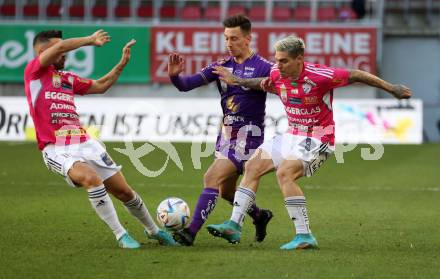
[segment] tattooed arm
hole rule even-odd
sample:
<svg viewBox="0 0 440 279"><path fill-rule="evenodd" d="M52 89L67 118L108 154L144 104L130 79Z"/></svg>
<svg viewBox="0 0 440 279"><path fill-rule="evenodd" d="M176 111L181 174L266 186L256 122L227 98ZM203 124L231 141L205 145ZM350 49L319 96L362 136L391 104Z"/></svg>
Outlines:
<svg viewBox="0 0 440 279"><path fill-rule="evenodd" d="M411 98L412 93L410 88L403 85L397 84L392 84L384 80L383 80L376 76L367 72L360 70L351 70L350 72L349 83L359 82L378 88L382 89L386 91L398 99L406 99Z"/></svg>
<svg viewBox="0 0 440 279"><path fill-rule="evenodd" d="M264 77L258 78L240 78L232 74L227 68L220 66L216 66L214 71L212 72L219 76L219 79L230 85L243 86L251 89L262 90L262 88L259 84L265 79Z"/></svg>

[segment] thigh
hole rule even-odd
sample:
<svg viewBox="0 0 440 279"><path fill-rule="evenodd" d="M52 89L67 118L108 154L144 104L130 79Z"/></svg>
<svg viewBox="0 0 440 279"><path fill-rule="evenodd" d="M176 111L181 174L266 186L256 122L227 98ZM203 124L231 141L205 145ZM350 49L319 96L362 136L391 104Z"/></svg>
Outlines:
<svg viewBox="0 0 440 279"><path fill-rule="evenodd" d="M121 166L116 164L108 153L103 145L97 141L92 139L93 140L88 140L81 150L81 154L84 161L94 168L95 170L104 181L121 171Z"/></svg>
<svg viewBox="0 0 440 279"><path fill-rule="evenodd" d="M47 168L51 171L63 177L68 184L73 187L80 187L76 183L72 181L68 174L69 172L76 162L85 162L82 158L76 154L75 150L69 149L59 148L54 145L48 145L43 149L42 153L44 162Z"/></svg>

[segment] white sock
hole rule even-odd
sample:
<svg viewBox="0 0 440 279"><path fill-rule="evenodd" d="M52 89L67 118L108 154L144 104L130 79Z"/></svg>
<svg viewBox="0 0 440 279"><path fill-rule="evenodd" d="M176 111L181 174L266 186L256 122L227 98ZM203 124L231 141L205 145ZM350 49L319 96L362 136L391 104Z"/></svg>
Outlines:
<svg viewBox="0 0 440 279"><path fill-rule="evenodd" d="M93 207L98 215L110 228L114 234L117 240L118 239L123 236L126 232L126 231L119 221L117 214L111 199L106 190L105 185L101 185L96 187L88 189L88 193L89 199Z"/></svg>
<svg viewBox="0 0 440 279"><path fill-rule="evenodd" d="M155 235L158 233L159 229L153 220L140 196L135 192L134 191L134 195L135 195L133 199L125 203L124 204L127 210L136 218L142 223L146 230L150 235Z"/></svg>
<svg viewBox="0 0 440 279"><path fill-rule="evenodd" d="M304 196L294 196L285 198L285 205L288 212L290 218L293 220L296 231L296 234L306 234L311 233L309 225L309 220L306 207L306 201Z"/></svg>
<svg viewBox="0 0 440 279"><path fill-rule="evenodd" d="M233 211L230 220L234 221L235 222L241 226L243 226L244 218L246 216L247 212L251 206L255 201L256 194L251 190L251 189L240 186L236 189L233 205Z"/></svg>

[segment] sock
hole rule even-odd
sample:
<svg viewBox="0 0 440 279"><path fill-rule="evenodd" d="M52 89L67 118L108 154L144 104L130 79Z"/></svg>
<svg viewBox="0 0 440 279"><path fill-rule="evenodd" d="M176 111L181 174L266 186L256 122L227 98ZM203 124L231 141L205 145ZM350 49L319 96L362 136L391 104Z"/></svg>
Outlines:
<svg viewBox="0 0 440 279"><path fill-rule="evenodd" d="M253 203L247 213L254 221L258 220L258 219L260 215L260 209L261 208L257 207L256 203ZM228 200L231 205L233 205L233 200L231 201Z"/></svg>
<svg viewBox="0 0 440 279"><path fill-rule="evenodd" d="M199 197L195 210L194 209L192 220L188 228L189 232L194 236L195 236L207 219L210 213L214 210L217 200L219 192L218 189L210 188L204 188Z"/></svg>
<svg viewBox="0 0 440 279"><path fill-rule="evenodd" d="M155 235L158 233L159 229L153 220L148 210L140 196L135 192L134 191L134 195L135 195L133 199L125 203L124 204L127 210L136 218L142 223L146 231L151 235Z"/></svg>
<svg viewBox="0 0 440 279"><path fill-rule="evenodd" d="M288 212L290 218L293 220L296 231L296 234L306 234L311 233L309 225L309 220L306 207L306 201L304 196L294 196L285 198L285 205Z"/></svg>
<svg viewBox="0 0 440 279"><path fill-rule="evenodd" d="M256 194L250 189L240 186L236 189L233 206L233 211L230 219L241 226L243 225L245 214L246 216L247 212L252 205L255 201L255 196Z"/></svg>
<svg viewBox="0 0 440 279"><path fill-rule="evenodd" d="M105 185L101 185L96 187L88 189L88 193L89 199L94 209L98 215L110 228L114 234L117 240L127 232L123 227L119 221L117 214L111 199L106 190Z"/></svg>

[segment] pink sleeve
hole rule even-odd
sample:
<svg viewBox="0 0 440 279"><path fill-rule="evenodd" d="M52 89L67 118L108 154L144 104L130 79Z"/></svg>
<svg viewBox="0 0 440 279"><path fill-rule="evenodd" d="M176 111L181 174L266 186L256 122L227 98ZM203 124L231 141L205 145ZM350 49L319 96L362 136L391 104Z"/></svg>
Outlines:
<svg viewBox="0 0 440 279"><path fill-rule="evenodd" d="M269 74L270 79L274 84L280 77L279 69L275 66L273 66L270 71L270 76Z"/></svg>
<svg viewBox="0 0 440 279"><path fill-rule="evenodd" d="M70 73L70 75L74 78L73 81L73 88L74 94L83 95L87 94L87 92L92 85L93 81L93 80L85 78L80 77L74 74Z"/></svg>
<svg viewBox="0 0 440 279"><path fill-rule="evenodd" d="M342 68L332 68L334 71L333 78L331 79L330 88L336 88L345 86L349 84L350 71L346 69Z"/></svg>
<svg viewBox="0 0 440 279"><path fill-rule="evenodd" d="M26 74L29 78L29 80L32 80L39 79L44 72L47 68L48 67L41 67L41 65L38 57L35 57L34 59L29 62L25 70Z"/></svg>

